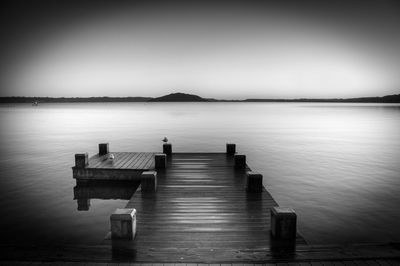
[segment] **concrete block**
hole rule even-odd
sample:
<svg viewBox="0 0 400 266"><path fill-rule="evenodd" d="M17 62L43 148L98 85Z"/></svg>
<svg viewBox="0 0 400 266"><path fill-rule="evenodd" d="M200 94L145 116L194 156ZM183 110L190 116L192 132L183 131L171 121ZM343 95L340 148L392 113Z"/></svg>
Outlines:
<svg viewBox="0 0 400 266"><path fill-rule="evenodd" d="M249 192L262 192L263 186L263 177L261 174L251 171L250 171L246 173L246 191Z"/></svg>
<svg viewBox="0 0 400 266"><path fill-rule="evenodd" d="M163 144L163 153L167 155L167 156L172 154L172 144L168 143L164 143L166 144Z"/></svg>
<svg viewBox="0 0 400 266"><path fill-rule="evenodd" d="M155 157L155 168L158 169L164 169L166 168L166 164L167 160L166 161L167 155L165 154L156 154Z"/></svg>
<svg viewBox="0 0 400 266"><path fill-rule="evenodd" d="M116 209L114 213L110 216L111 228L111 234L112 238L117 239L134 239L136 234L136 210L134 209L125 208L123 209Z"/></svg>
<svg viewBox="0 0 400 266"><path fill-rule="evenodd" d="M236 152L236 144L228 143L226 145L226 153L229 155L234 155Z"/></svg>
<svg viewBox="0 0 400 266"><path fill-rule="evenodd" d="M234 157L234 162L235 168L240 169L245 169L246 167L246 156L244 155L235 154Z"/></svg>
<svg viewBox="0 0 400 266"><path fill-rule="evenodd" d="M83 168L87 166L89 162L88 155L88 153L82 153L80 154L75 154L75 167L78 168Z"/></svg>
<svg viewBox="0 0 400 266"><path fill-rule="evenodd" d="M141 188L142 192L156 192L157 188L157 172L155 171L146 171L142 173L141 178Z"/></svg>
<svg viewBox="0 0 400 266"><path fill-rule="evenodd" d="M294 240L296 237L297 216L294 210L290 208L282 207L273 207L271 210L271 228L272 238L280 240Z"/></svg>

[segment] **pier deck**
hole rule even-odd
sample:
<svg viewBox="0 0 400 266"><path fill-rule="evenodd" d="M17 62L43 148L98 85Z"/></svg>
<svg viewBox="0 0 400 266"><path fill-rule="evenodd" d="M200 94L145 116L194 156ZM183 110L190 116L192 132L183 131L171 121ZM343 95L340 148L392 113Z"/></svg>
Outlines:
<svg viewBox="0 0 400 266"><path fill-rule="evenodd" d="M131 198L126 208L135 208L137 212L137 231L135 240L131 241L129 246L134 252L136 261L145 262L210 262L262 261L271 248L270 229L270 209L277 204L271 196L265 189L260 193L246 193L245 188L245 179L246 169L234 169L233 156L228 156L224 153L175 153L168 157L167 168L162 171L158 171L158 190L154 193L143 193L139 190ZM113 247L126 247L127 241L113 241ZM301 237L297 236L296 243L306 244Z"/></svg>
<svg viewBox="0 0 400 266"><path fill-rule="evenodd" d="M113 160L108 159L109 154L102 155L96 154L90 158L86 167L82 168L73 167L73 176L77 181L112 180L116 181L119 180L131 181L140 180L140 176L143 171L154 169L154 157L156 153L150 152L111 152L114 156Z"/></svg>

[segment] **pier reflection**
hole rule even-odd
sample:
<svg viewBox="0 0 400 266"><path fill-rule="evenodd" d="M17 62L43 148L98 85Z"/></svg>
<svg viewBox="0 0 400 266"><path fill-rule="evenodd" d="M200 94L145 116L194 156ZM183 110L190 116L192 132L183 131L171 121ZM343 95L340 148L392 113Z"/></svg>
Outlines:
<svg viewBox="0 0 400 266"><path fill-rule="evenodd" d="M86 183L77 183L73 190L74 196L74 200L77 200L77 207L78 211L87 211L90 209L90 205L91 199L100 199L104 200L115 199L129 200L137 189L141 182L133 182L103 181L104 182L95 181Z"/></svg>

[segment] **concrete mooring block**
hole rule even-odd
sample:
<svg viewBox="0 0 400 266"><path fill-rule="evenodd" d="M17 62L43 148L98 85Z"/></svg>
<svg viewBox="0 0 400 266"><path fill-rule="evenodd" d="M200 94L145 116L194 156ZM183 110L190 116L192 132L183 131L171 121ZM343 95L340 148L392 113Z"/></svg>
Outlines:
<svg viewBox="0 0 400 266"><path fill-rule="evenodd" d="M295 212L292 208L280 207L273 207L271 210L271 231L273 239L284 240L294 240L296 237L297 216Z"/></svg>
<svg viewBox="0 0 400 266"><path fill-rule="evenodd" d="M241 155L238 154L234 155L234 164L235 168L240 169L245 169L246 167L246 157L245 155Z"/></svg>
<svg viewBox="0 0 400 266"><path fill-rule="evenodd" d="M142 192L156 192L157 188L157 172L155 171L146 171L142 173L141 178L141 188Z"/></svg>
<svg viewBox="0 0 400 266"><path fill-rule="evenodd" d="M250 171L246 173L246 191L249 192L262 192L263 184L263 177L261 174L251 171Z"/></svg>
<svg viewBox="0 0 400 266"><path fill-rule="evenodd" d="M155 157L155 168L158 169L164 169L166 168L167 156L166 154L156 154Z"/></svg>
<svg viewBox="0 0 400 266"><path fill-rule="evenodd" d="M168 143L164 143L166 144L163 144L163 153L167 155L167 156L172 154L172 144Z"/></svg>
<svg viewBox="0 0 400 266"><path fill-rule="evenodd" d="M99 146L99 156L101 156L109 153L109 143L100 143Z"/></svg>
<svg viewBox="0 0 400 266"><path fill-rule="evenodd" d="M227 143L226 146L226 153L229 155L234 155L236 152L236 144L231 143Z"/></svg>
<svg viewBox="0 0 400 266"><path fill-rule="evenodd" d="M136 234L136 209L125 208L123 209L116 209L114 213L110 216L111 228L111 235L113 239L134 239Z"/></svg>
<svg viewBox="0 0 400 266"><path fill-rule="evenodd" d="M82 153L78 154L75 154L75 167L78 168L83 168L87 166L89 164L88 153Z"/></svg>

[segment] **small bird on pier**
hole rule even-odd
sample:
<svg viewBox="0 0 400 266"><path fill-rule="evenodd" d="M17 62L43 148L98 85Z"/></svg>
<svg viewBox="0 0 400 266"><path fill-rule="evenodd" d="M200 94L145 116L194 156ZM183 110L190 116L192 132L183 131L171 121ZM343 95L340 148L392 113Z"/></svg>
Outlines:
<svg viewBox="0 0 400 266"><path fill-rule="evenodd" d="M108 158L111 160L113 160L114 159L114 155L112 154L110 154Z"/></svg>
<svg viewBox="0 0 400 266"><path fill-rule="evenodd" d="M169 142L168 141L168 139L165 135L164 139L161 140L165 143Z"/></svg>

